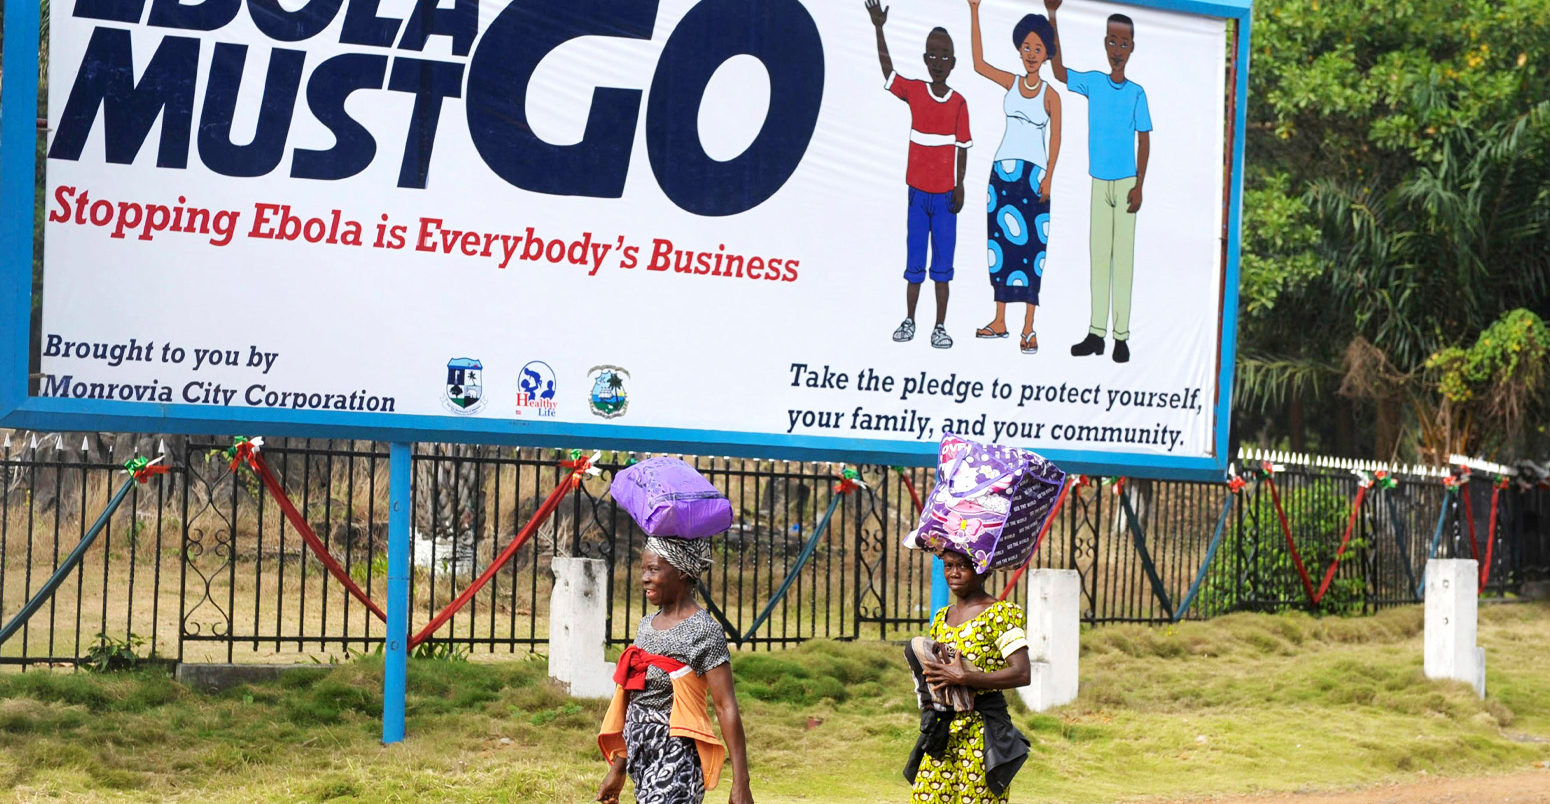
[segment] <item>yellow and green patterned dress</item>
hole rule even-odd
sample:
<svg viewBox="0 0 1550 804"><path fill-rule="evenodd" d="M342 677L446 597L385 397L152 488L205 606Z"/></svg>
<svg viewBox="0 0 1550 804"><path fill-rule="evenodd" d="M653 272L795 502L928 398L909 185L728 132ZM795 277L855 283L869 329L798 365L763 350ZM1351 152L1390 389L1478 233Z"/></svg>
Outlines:
<svg viewBox="0 0 1550 804"><path fill-rule="evenodd" d="M956 714L951 722L947 749L940 761L925 755L916 775L911 800L917 804L1007 804L1010 792L997 796L991 791L986 780L984 718L978 711ZM995 672L1008 666L1007 657L1027 646L1024 613L1019 606L1008 601L998 601L977 616L957 627L946 625L947 607L937 611L928 635L934 641L952 646L960 652L965 662L983 672Z"/></svg>

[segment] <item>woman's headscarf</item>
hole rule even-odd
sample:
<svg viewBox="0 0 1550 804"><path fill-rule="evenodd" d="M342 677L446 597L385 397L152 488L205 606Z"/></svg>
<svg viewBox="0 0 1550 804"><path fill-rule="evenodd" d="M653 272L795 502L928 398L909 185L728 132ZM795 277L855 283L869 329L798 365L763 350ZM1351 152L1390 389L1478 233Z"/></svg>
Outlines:
<svg viewBox="0 0 1550 804"><path fill-rule="evenodd" d="M648 537L645 545L645 549L658 555L670 565L697 580L703 577L712 565L711 544L709 539L681 539L658 536Z"/></svg>

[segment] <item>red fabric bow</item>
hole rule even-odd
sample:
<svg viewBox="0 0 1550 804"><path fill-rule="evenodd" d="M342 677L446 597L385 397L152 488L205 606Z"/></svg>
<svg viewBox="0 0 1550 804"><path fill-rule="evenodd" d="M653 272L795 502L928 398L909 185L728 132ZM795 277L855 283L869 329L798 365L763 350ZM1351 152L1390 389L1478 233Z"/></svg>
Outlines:
<svg viewBox="0 0 1550 804"><path fill-rule="evenodd" d="M683 662L671 658L650 653L632 644L621 653L613 679L617 684L628 691L639 691L644 689L648 667L655 666L668 673L676 672L686 666Z"/></svg>
<svg viewBox="0 0 1550 804"><path fill-rule="evenodd" d="M1247 481L1241 476L1233 475L1228 482L1228 486L1231 493L1235 494L1239 494L1243 488L1247 486Z"/></svg>
<svg viewBox="0 0 1550 804"><path fill-rule="evenodd" d="M143 484L147 483L150 478L160 475L164 475L170 473L170 467L165 465L149 464L133 471L132 476L138 483Z"/></svg>
<svg viewBox="0 0 1550 804"><path fill-rule="evenodd" d="M230 462L230 469L235 472L238 467L245 464L254 471L258 472L258 466L256 454L260 442L246 439L238 439L227 452Z"/></svg>

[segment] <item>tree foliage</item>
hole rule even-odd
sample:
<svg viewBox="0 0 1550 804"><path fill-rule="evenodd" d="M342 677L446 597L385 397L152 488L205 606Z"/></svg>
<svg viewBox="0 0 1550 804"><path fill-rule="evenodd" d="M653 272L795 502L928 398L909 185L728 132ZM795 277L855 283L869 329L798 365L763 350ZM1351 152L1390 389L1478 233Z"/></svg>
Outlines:
<svg viewBox="0 0 1550 804"><path fill-rule="evenodd" d="M1273 439L1309 438L1308 447L1388 457L1398 450L1423 459L1443 444L1427 432L1454 402L1437 387L1456 363L1453 350L1470 350L1507 311L1550 318L1550 100L1550 0L1266 0L1256 5L1245 218L1239 395L1245 423ZM1505 457L1535 447L1527 420L1546 391L1543 376L1520 376L1513 405L1494 407L1490 432L1453 430L1443 441L1460 450L1491 449ZM1372 442L1340 444L1332 424L1344 417L1353 432L1373 433ZM1303 432L1292 432L1287 408L1308 409Z"/></svg>

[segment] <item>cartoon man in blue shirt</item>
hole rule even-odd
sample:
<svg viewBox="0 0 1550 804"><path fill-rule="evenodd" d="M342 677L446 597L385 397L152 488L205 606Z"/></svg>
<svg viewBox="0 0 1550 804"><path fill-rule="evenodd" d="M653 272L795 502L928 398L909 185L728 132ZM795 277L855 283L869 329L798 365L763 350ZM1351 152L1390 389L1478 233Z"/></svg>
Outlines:
<svg viewBox="0 0 1550 804"><path fill-rule="evenodd" d="M1104 43L1110 71L1068 71L1063 62L1064 47L1060 45L1056 12L1063 0L1044 0L1056 38L1051 64L1054 78L1088 100L1088 142L1089 172L1092 179L1090 231L1091 291L1091 314L1089 334L1070 349L1073 356L1101 355L1104 351L1112 301L1113 361L1127 363L1133 273L1135 220L1142 203L1142 188L1146 175L1152 124L1144 88L1125 77L1125 67L1134 50L1134 21L1119 13L1108 17Z"/></svg>

